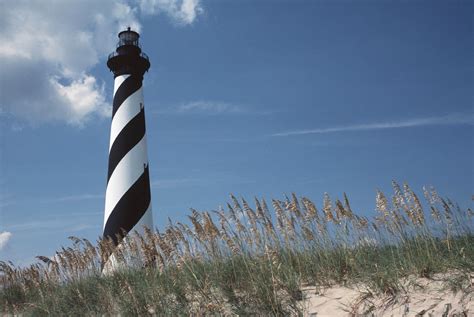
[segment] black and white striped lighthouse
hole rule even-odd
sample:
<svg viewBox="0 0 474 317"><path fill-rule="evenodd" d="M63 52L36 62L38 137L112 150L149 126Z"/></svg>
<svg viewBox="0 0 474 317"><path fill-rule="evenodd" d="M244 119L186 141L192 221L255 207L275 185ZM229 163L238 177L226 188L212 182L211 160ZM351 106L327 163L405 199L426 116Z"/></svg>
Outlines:
<svg viewBox="0 0 474 317"><path fill-rule="evenodd" d="M135 231L142 232L145 226L152 229L153 225L146 137L144 104L142 83L144 74L150 67L149 59L141 50L138 33L129 29L118 33L119 40L116 51L109 55L107 65L114 75L114 93L109 152L107 184L105 200L105 206L103 234L104 238L111 238L115 247L118 247L127 234ZM114 269L115 263L113 252L103 259L104 270Z"/></svg>

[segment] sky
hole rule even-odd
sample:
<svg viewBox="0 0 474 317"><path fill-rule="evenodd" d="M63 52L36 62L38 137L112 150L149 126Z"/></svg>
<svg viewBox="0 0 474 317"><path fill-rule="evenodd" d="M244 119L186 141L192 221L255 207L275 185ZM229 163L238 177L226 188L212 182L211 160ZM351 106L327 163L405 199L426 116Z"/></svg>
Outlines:
<svg viewBox="0 0 474 317"><path fill-rule="evenodd" d="M102 232L113 83L113 76L106 67L107 56L114 50L118 32L129 26L140 32L143 51L150 57L151 67L144 80L144 90L154 224L163 229L168 220L185 221L190 208L212 210L225 205L231 194L251 200L255 197L281 199L292 193L310 198L320 207L325 191L334 199L347 193L353 209L364 216L374 214L376 189L391 194L391 180L408 184L422 196L422 185L433 185L443 197L449 197L463 206L470 206L474 187L473 29L472 16L474 5L470 1L374 0L321 1L287 0L192 0L14 1L0 0L0 204L0 260L10 260L19 265L32 264L36 255L52 256L61 246L70 246L68 236L84 237L94 242Z"/></svg>

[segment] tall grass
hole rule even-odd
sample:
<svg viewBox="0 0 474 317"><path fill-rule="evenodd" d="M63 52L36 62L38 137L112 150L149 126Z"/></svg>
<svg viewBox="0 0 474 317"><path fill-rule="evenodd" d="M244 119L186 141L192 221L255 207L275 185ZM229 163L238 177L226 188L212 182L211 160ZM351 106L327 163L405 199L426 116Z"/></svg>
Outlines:
<svg viewBox="0 0 474 317"><path fill-rule="evenodd" d="M281 200L271 200L271 208L265 200L256 199L252 205L243 199L232 197L226 208L208 212L190 211L189 223L169 222L163 232L147 230L143 236L127 237L115 252L121 266L112 274L102 275L101 260L114 249L110 240L101 240L95 245L85 239L70 237L73 246L58 251L54 257L37 256L38 262L26 268L15 267L12 263L0 262L0 312L16 314L53 315L75 314L82 315L111 314L156 315L205 314L243 314L296 315L302 313L302 286L326 287L335 284L349 285L354 284L365 285L370 293L396 295L405 287L401 281L408 277L431 277L437 273L449 273L449 286L457 290L472 291L470 275L474 270L474 257L473 212L470 208L464 211L452 201L439 197L434 189L424 189L425 205L408 185L400 186L393 181L394 192L390 200L379 190L376 196L376 216L370 219L353 212L346 194L341 200L332 200L326 193L320 210L309 198L292 195Z"/></svg>

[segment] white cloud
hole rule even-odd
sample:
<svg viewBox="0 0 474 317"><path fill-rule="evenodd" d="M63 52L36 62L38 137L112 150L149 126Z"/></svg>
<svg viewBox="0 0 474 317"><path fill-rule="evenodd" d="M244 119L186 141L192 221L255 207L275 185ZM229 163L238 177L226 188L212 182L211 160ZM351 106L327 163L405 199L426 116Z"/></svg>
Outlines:
<svg viewBox="0 0 474 317"><path fill-rule="evenodd" d="M190 25L196 20L197 16L203 13L203 8L200 0L138 0L139 6L142 12L146 14L156 14L162 12L166 14L175 22L180 25Z"/></svg>
<svg viewBox="0 0 474 317"><path fill-rule="evenodd" d="M87 75L83 75L70 83L69 85L63 85L52 78L52 83L56 91L63 99L65 104L69 104L70 105L68 109L70 113L68 121L71 123L80 124L82 120L81 119L86 117L89 113L96 112L102 116L106 116L109 114L108 107L105 102L104 91L103 87L97 87L96 80L94 77Z"/></svg>
<svg viewBox="0 0 474 317"><path fill-rule="evenodd" d="M243 110L240 106L228 103L221 102L205 101L196 101L190 102L185 104L179 105L176 110L179 113L204 113L213 114L232 113L236 113L243 112Z"/></svg>
<svg viewBox="0 0 474 317"><path fill-rule="evenodd" d="M49 121L65 121L74 125L81 125L92 116L107 116L110 112L110 107L106 104L102 85L88 71L113 48L117 30L128 24L138 26L132 7L124 3L111 0L61 1L46 0L40 1L21 1L4 2L0 15L0 57L2 61L2 76L0 76L0 89L2 93L0 105L3 111L31 122L39 123Z"/></svg>
<svg viewBox="0 0 474 317"><path fill-rule="evenodd" d="M457 113L455 114L450 114L445 116L421 118L410 119L399 121L374 123L354 125L340 126L333 127L291 131L276 133L271 135L276 137L297 135L318 134L323 134L339 132L364 131L372 130L389 129L413 127L423 126L438 125L474 124L474 114L461 114Z"/></svg>
<svg viewBox="0 0 474 317"><path fill-rule="evenodd" d="M0 232L0 251L6 246L12 235L10 232L6 231L4 232Z"/></svg>
<svg viewBox="0 0 474 317"><path fill-rule="evenodd" d="M54 216L50 215L44 215L35 219L35 217L30 217L31 219L19 223L15 223L8 225L7 229L18 232L22 230L22 234L28 233L32 234L35 232L45 231L52 232L58 231L65 232L75 230L79 227L100 227L100 223L95 220L101 218L97 216L104 214L102 210L95 212L69 213L65 214L60 217L57 215Z"/></svg>
<svg viewBox="0 0 474 317"><path fill-rule="evenodd" d="M100 199L104 198L104 194L79 194L75 195L72 195L54 198L53 199L49 199L42 201L45 203L67 202L74 201L80 201L89 200Z"/></svg>
<svg viewBox="0 0 474 317"><path fill-rule="evenodd" d="M278 111L259 110L252 107L228 102L199 100L198 101L194 101L183 103L165 108L162 110L155 110L151 113L155 114L178 115L190 115L194 114L203 115L225 115L229 114L242 115L271 115Z"/></svg>
<svg viewBox="0 0 474 317"><path fill-rule="evenodd" d="M91 69L111 52L115 46L117 32L128 26L140 31L139 13L154 14L166 14L179 24L184 25L191 24L202 10L198 0L169 1L113 0L75 0L67 1L45 0L24 0L8 1L0 0L0 58L2 62L0 81L0 114L5 115L12 115L32 123L39 123L53 121L62 121L74 125L82 125L91 117L104 117L110 115L110 107L106 101L102 82L91 74Z"/></svg>

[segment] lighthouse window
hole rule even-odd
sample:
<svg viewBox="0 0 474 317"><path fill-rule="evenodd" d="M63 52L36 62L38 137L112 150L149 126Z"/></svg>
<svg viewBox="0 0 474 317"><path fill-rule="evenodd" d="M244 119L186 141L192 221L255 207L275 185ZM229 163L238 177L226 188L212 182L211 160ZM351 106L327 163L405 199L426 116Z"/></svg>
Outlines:
<svg viewBox="0 0 474 317"><path fill-rule="evenodd" d="M133 45L138 46L138 34L132 31L123 31L119 36L120 38L119 45Z"/></svg>

